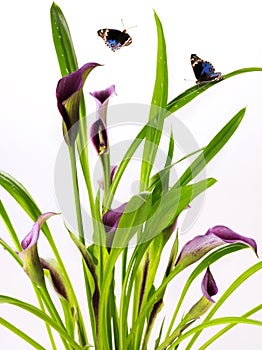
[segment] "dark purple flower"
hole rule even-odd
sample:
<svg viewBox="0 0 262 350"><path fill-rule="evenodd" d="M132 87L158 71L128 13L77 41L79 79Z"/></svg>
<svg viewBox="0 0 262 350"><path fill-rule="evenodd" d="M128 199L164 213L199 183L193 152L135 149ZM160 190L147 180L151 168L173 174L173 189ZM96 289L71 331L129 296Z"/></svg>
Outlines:
<svg viewBox="0 0 262 350"><path fill-rule="evenodd" d="M111 167L110 165L110 184L112 184L113 179L115 172L117 168L117 166L116 165L112 165ZM103 178L99 178L97 182L101 189L104 189L104 180Z"/></svg>
<svg viewBox="0 0 262 350"><path fill-rule="evenodd" d="M68 301L69 301L69 299L66 286L64 282L64 277L62 272L58 265L57 261L53 259L44 259L40 258L41 267L44 269L49 271L51 282L55 290L59 295L61 297L62 297Z"/></svg>
<svg viewBox="0 0 262 350"><path fill-rule="evenodd" d="M201 287L203 295L191 308L188 313L184 316L183 321L183 325L184 323L183 329L187 328L190 324L203 315L207 312L209 308L213 305L214 301L211 297L217 294L218 290L216 283L208 267L207 270L202 281Z"/></svg>
<svg viewBox="0 0 262 350"><path fill-rule="evenodd" d="M219 225L212 228L207 231L205 235L200 235L195 237L184 245L178 257L175 265L179 265L182 269L197 261L203 257L207 253L211 250L217 247L226 243L233 243L240 242L250 246L255 252L257 255L257 246L255 240L238 234L233 231L227 227Z"/></svg>
<svg viewBox="0 0 262 350"><path fill-rule="evenodd" d="M127 204L128 203L124 203L118 207L114 209L110 209L109 211L105 213L102 219L103 224L104 224L106 235L106 243L108 247L110 247L113 241L114 235L119 223L119 221L124 211Z"/></svg>
<svg viewBox="0 0 262 350"><path fill-rule="evenodd" d="M93 144L99 156L100 155L101 155L108 152L108 140L107 129L105 124L101 118L98 118L92 125L90 129L90 136Z"/></svg>
<svg viewBox="0 0 262 350"><path fill-rule="evenodd" d="M106 116L109 99L112 95L116 95L115 86L116 85L111 85L111 86L104 90L97 91L93 92L90 92L90 95L94 97L96 101L97 105L97 108L98 118L101 117L105 123L106 125Z"/></svg>
<svg viewBox="0 0 262 350"><path fill-rule="evenodd" d="M65 140L67 144L72 145L77 137L78 131L79 111L79 107L82 94L82 90L86 79L89 73L96 67L100 64L91 62L86 64L79 69L72 73L60 79L58 82L56 90L57 104L59 110L62 116L64 124L63 125L63 129Z"/></svg>
<svg viewBox="0 0 262 350"><path fill-rule="evenodd" d="M218 291L218 288L212 274L211 273L209 268L207 268L207 270L202 281L201 287L203 295L210 301L213 302L215 301L212 298L212 296L216 295Z"/></svg>
<svg viewBox="0 0 262 350"><path fill-rule="evenodd" d="M19 255L23 262L23 268L33 282L40 286L44 284L44 276L41 264L39 258L37 248L37 243L39 236L41 227L46 221L48 219L57 214L52 212L48 212L39 216L37 220L34 224L32 229L25 237L21 242L22 250Z"/></svg>

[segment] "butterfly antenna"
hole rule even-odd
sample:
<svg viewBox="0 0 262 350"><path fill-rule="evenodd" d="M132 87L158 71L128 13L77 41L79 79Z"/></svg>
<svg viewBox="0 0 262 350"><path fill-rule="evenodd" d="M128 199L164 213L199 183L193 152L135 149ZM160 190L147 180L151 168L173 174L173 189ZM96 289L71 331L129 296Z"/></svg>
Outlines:
<svg viewBox="0 0 262 350"><path fill-rule="evenodd" d="M196 80L184 78L184 81L196 82L194 81Z"/></svg>
<svg viewBox="0 0 262 350"><path fill-rule="evenodd" d="M124 22L122 18L121 17L121 21L123 26L124 31L126 31L135 27L137 27L137 25L127 28L125 28Z"/></svg>

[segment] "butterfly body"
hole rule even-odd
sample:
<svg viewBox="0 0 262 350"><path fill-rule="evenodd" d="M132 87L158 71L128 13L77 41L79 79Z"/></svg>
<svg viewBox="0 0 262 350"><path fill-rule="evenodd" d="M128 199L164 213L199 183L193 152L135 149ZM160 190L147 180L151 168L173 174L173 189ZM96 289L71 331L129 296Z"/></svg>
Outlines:
<svg viewBox="0 0 262 350"><path fill-rule="evenodd" d="M97 33L104 41L107 46L114 52L125 46L127 46L131 44L132 43L132 39L128 33L124 30L122 31L114 29L101 29L97 31Z"/></svg>
<svg viewBox="0 0 262 350"><path fill-rule="evenodd" d="M191 63L195 76L197 80L196 83L198 84L208 82L220 81L224 78L220 72L215 72L215 69L211 63L207 61L205 61L200 58L195 54L191 54Z"/></svg>

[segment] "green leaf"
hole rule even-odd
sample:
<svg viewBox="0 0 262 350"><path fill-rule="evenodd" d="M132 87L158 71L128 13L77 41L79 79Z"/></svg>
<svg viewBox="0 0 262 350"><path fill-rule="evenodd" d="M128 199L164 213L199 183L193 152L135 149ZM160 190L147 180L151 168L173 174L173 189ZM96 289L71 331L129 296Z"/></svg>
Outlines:
<svg viewBox="0 0 262 350"><path fill-rule="evenodd" d="M113 197L122 176L130 160L137 149L147 134L147 129L149 128L149 124L146 124L141 130L136 137L133 142L130 146L122 160L115 174L113 182L111 186L111 191L110 195L108 199L107 207L110 207ZM203 92L214 85L216 83L207 83L207 84L199 87L197 85L187 90L178 96L169 103L167 105L167 111L163 118L170 117L171 114L179 109L185 105L196 97ZM251 68L245 68L237 70L228 74L224 76L224 80L239 74L251 72L262 71L262 68L255 67Z"/></svg>
<svg viewBox="0 0 262 350"><path fill-rule="evenodd" d="M54 3L53 3L50 10L51 25L52 29L53 40L61 72L62 76L64 76L74 71L78 68L77 60L69 28L66 20L60 8Z"/></svg>
<svg viewBox="0 0 262 350"><path fill-rule="evenodd" d="M241 284L242 284L250 277L255 273L261 270L262 268L262 262L259 262L249 268L240 275L227 289L219 299L212 309L206 317L204 321L205 322L209 321L221 306L229 297L234 291L238 289ZM186 349L190 349L197 339L201 332L197 332L194 336L190 341Z"/></svg>
<svg viewBox="0 0 262 350"><path fill-rule="evenodd" d="M209 82L211 83L205 83L200 85L198 84L188 89L181 94L176 97L171 101L169 102L167 106L167 110L171 113L173 113L187 104L202 93L216 84L218 83L214 82ZM228 74L224 75L224 80L243 73L254 72L258 72L256 71L262 72L262 68L258 67L251 67L249 68L245 68L239 69ZM219 83L220 84L223 82L221 81Z"/></svg>
<svg viewBox="0 0 262 350"><path fill-rule="evenodd" d="M34 221L36 220L41 213L40 210L29 193L24 186L10 175L2 171L0 171L0 184L18 203L33 220Z"/></svg>
<svg viewBox="0 0 262 350"><path fill-rule="evenodd" d="M209 179L203 180L191 185L179 188L175 187L175 186L160 198L153 206L150 213L150 219L147 220L143 234L142 240L144 241L149 240L161 232L170 225L171 225L181 212L181 211L185 209L194 198L209 187L213 185L217 181L211 178Z"/></svg>
<svg viewBox="0 0 262 350"><path fill-rule="evenodd" d="M165 167L151 177L148 190L151 191L155 188L154 193L153 192L154 197L158 197L155 194L155 190L159 195L163 192L160 191L161 188L165 186L162 184L166 184L167 180L168 178L169 180L169 174L172 167L184 160L196 154L201 152L204 148L197 150L187 155L175 162L171 164L167 165L167 162L165 166ZM154 199L153 202L155 201Z"/></svg>
<svg viewBox="0 0 262 350"><path fill-rule="evenodd" d="M213 263L221 258L226 255L239 250L247 248L247 246L241 243L236 243L226 246L224 246L212 253L203 260L197 267L193 272L188 279L186 284L183 290L182 295L184 296L189 287L188 284L190 285L195 278L205 269ZM127 341L129 342L135 333L137 328L139 327L140 323L144 323L144 320L148 312L153 306L162 296L165 289L172 279L173 280L181 271L175 267L173 271L164 279L159 287L153 294L144 307L141 311L135 323L129 333ZM179 304L179 308L181 305L181 301L182 297L180 297Z"/></svg>
<svg viewBox="0 0 262 350"><path fill-rule="evenodd" d="M141 184L140 189L141 191L146 190L149 178L154 162L158 150L158 146L161 138L164 121L165 109L166 109L168 92L168 75L167 60L165 38L161 22L155 11L154 14L157 30L157 37L158 41L157 56L156 73L155 82L151 105L149 116L149 123L150 127L147 130L142 161L141 172Z"/></svg>
<svg viewBox="0 0 262 350"><path fill-rule="evenodd" d="M242 324L253 325L262 327L262 321L250 319L248 319L244 317L221 317L208 322L204 322L201 324L191 329L187 332L180 336L168 349L171 350L177 349L178 344L179 344L184 340L193 334L207 328L220 325L227 324L231 325L236 324ZM169 339L165 342L164 342L156 349L159 350L165 350L166 348L170 343L172 335L171 335L169 341Z"/></svg>
<svg viewBox="0 0 262 350"><path fill-rule="evenodd" d="M243 107L221 130L210 142L204 149L202 153L196 158L186 170L183 174L178 181L175 186L183 186L187 184L203 170L206 166L224 146L234 133L243 119L246 109Z"/></svg>
<svg viewBox="0 0 262 350"><path fill-rule="evenodd" d="M164 318L161 325L159 332L158 337L155 342L155 345L154 349L156 350L158 348L161 338L164 324L165 318Z"/></svg>
<svg viewBox="0 0 262 350"><path fill-rule="evenodd" d="M151 208L152 200L152 195L148 192L142 192L132 197L130 201L128 202L122 215L119 222L114 238L112 248L117 248L121 247L122 248L126 247L128 243L133 236L142 226L147 219L149 212Z"/></svg>
<svg viewBox="0 0 262 350"><path fill-rule="evenodd" d="M1 317L0 318L0 324L8 329L25 341L29 344L33 346L35 349L40 350L46 350L45 348L40 345L40 344L23 332L18 328L13 325L6 320Z"/></svg>
<svg viewBox="0 0 262 350"><path fill-rule="evenodd" d="M105 333L106 313L110 288L116 261L120 254L125 248L130 240L143 224L147 218L151 207L151 194L146 192L135 195L131 198L126 206L124 211L119 221L118 228L117 228L107 263L105 267L104 278L101 288L102 291L101 296L101 301L99 311L99 344L101 345L107 343L107 336Z"/></svg>
<svg viewBox="0 0 262 350"><path fill-rule="evenodd" d="M152 98L151 105L157 106L161 108L166 108L168 92L168 75L167 62L166 47L164 34L162 25L158 15L154 12L155 21L157 29L157 36L158 42L157 57L156 74L154 90ZM154 113L150 115L150 121L154 117Z"/></svg>
<svg viewBox="0 0 262 350"><path fill-rule="evenodd" d="M21 245L17 235L9 217L6 211L4 206L3 205L1 199L0 201L0 215L2 218L6 226L14 244L15 244L16 249L19 251L21 251Z"/></svg>
<svg viewBox="0 0 262 350"><path fill-rule="evenodd" d="M208 255L206 258L201 261L193 271L188 278L186 282L179 298L171 321L170 320L169 328L167 332L168 335L171 331L171 330L176 318L184 299L192 283L199 275L201 273L209 266L216 261L227 255L239 250L248 248L247 246L241 243L236 243L225 246L224 246Z"/></svg>
<svg viewBox="0 0 262 350"><path fill-rule="evenodd" d="M60 335L63 338L71 344L75 350L80 350L82 349L70 336L65 330L61 327L51 318L45 313L39 309L34 306L30 304L17 299L2 295L0 295L0 303L6 303L12 305L14 305L22 309L27 311L36 317L42 320L56 330Z"/></svg>
<svg viewBox="0 0 262 350"><path fill-rule="evenodd" d="M217 332L201 346L198 350L203 350L205 349L221 336L231 329L238 324L236 323L231 323L231 324L225 327L221 330ZM244 318L247 318L253 314L261 310L262 308L262 304L259 305L253 308L240 317Z"/></svg>

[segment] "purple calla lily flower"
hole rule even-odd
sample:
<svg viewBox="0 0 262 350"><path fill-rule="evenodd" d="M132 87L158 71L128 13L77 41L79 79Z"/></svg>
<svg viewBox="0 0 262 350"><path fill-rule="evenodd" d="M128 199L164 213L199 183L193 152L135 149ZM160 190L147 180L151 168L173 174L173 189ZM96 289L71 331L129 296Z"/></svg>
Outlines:
<svg viewBox="0 0 262 350"><path fill-rule="evenodd" d="M58 82L56 90L57 104L59 110L62 116L64 124L63 125L64 137L67 144L72 145L77 137L78 131L79 112L79 108L82 92L83 87L86 79L89 74L95 67L100 66L100 64L91 62L86 64L79 69L72 73L60 79Z"/></svg>
<svg viewBox="0 0 262 350"><path fill-rule="evenodd" d="M257 245L255 241L251 238L246 237L238 234L227 227L220 225L209 229L205 235L200 235L195 237L191 240L185 244L180 253L175 264L181 266L179 267L183 269L188 266L202 258L203 256L211 250L221 245L228 243L233 243L240 242L250 246L255 252L257 255Z"/></svg>
<svg viewBox="0 0 262 350"><path fill-rule="evenodd" d="M214 303L215 302L212 298L212 296L216 295L218 291L218 288L215 281L213 276L211 273L209 268L207 268L207 270L202 281L201 287L203 295L210 301Z"/></svg>
<svg viewBox="0 0 262 350"><path fill-rule="evenodd" d="M108 149L108 140L107 129L105 124L101 118L98 118L92 125L90 129L90 136L93 144L98 154L98 155L102 155L103 153L107 153Z"/></svg>
<svg viewBox="0 0 262 350"><path fill-rule="evenodd" d="M92 92L90 92L90 95L94 97L96 101L97 105L97 108L98 118L101 117L106 125L106 115L108 103L111 96L116 95L115 86L116 85L112 85L104 90L103 90Z"/></svg>
<svg viewBox="0 0 262 350"><path fill-rule="evenodd" d="M183 319L184 326L183 329L185 329L193 322L200 317L205 314L215 301L212 298L212 296L216 295L218 291L218 288L209 268L207 268L207 270L202 281L201 287L203 295L198 302L195 303L188 312Z"/></svg>
<svg viewBox="0 0 262 350"><path fill-rule="evenodd" d="M19 255L23 262L23 270L27 273L31 280L39 286L43 286L45 282L44 281L44 276L42 267L39 258L37 248L37 244L41 227L46 221L48 219L53 216L58 214L52 212L48 212L39 216L37 220L34 224L32 229L25 237L21 242L22 250Z"/></svg>
<svg viewBox="0 0 262 350"><path fill-rule="evenodd" d="M52 259L48 259L48 260L40 258L41 267L44 269L49 271L50 275L51 282L53 286L54 289L59 296L62 297L68 301L69 301L69 297L68 295L66 286L64 282L64 278L63 273L59 267L56 260Z"/></svg>
<svg viewBox="0 0 262 350"><path fill-rule="evenodd" d="M41 226L51 217L58 214L52 212L48 212L39 216L32 229L25 237L21 242L21 244L23 251L29 249L37 243L39 236Z"/></svg>
<svg viewBox="0 0 262 350"><path fill-rule="evenodd" d="M114 234L118 226L119 222L120 219L124 211L127 204L128 203L124 203L118 207L114 209L110 209L109 211L105 213L102 219L103 224L104 224L106 235L106 244L109 248L112 245Z"/></svg>

